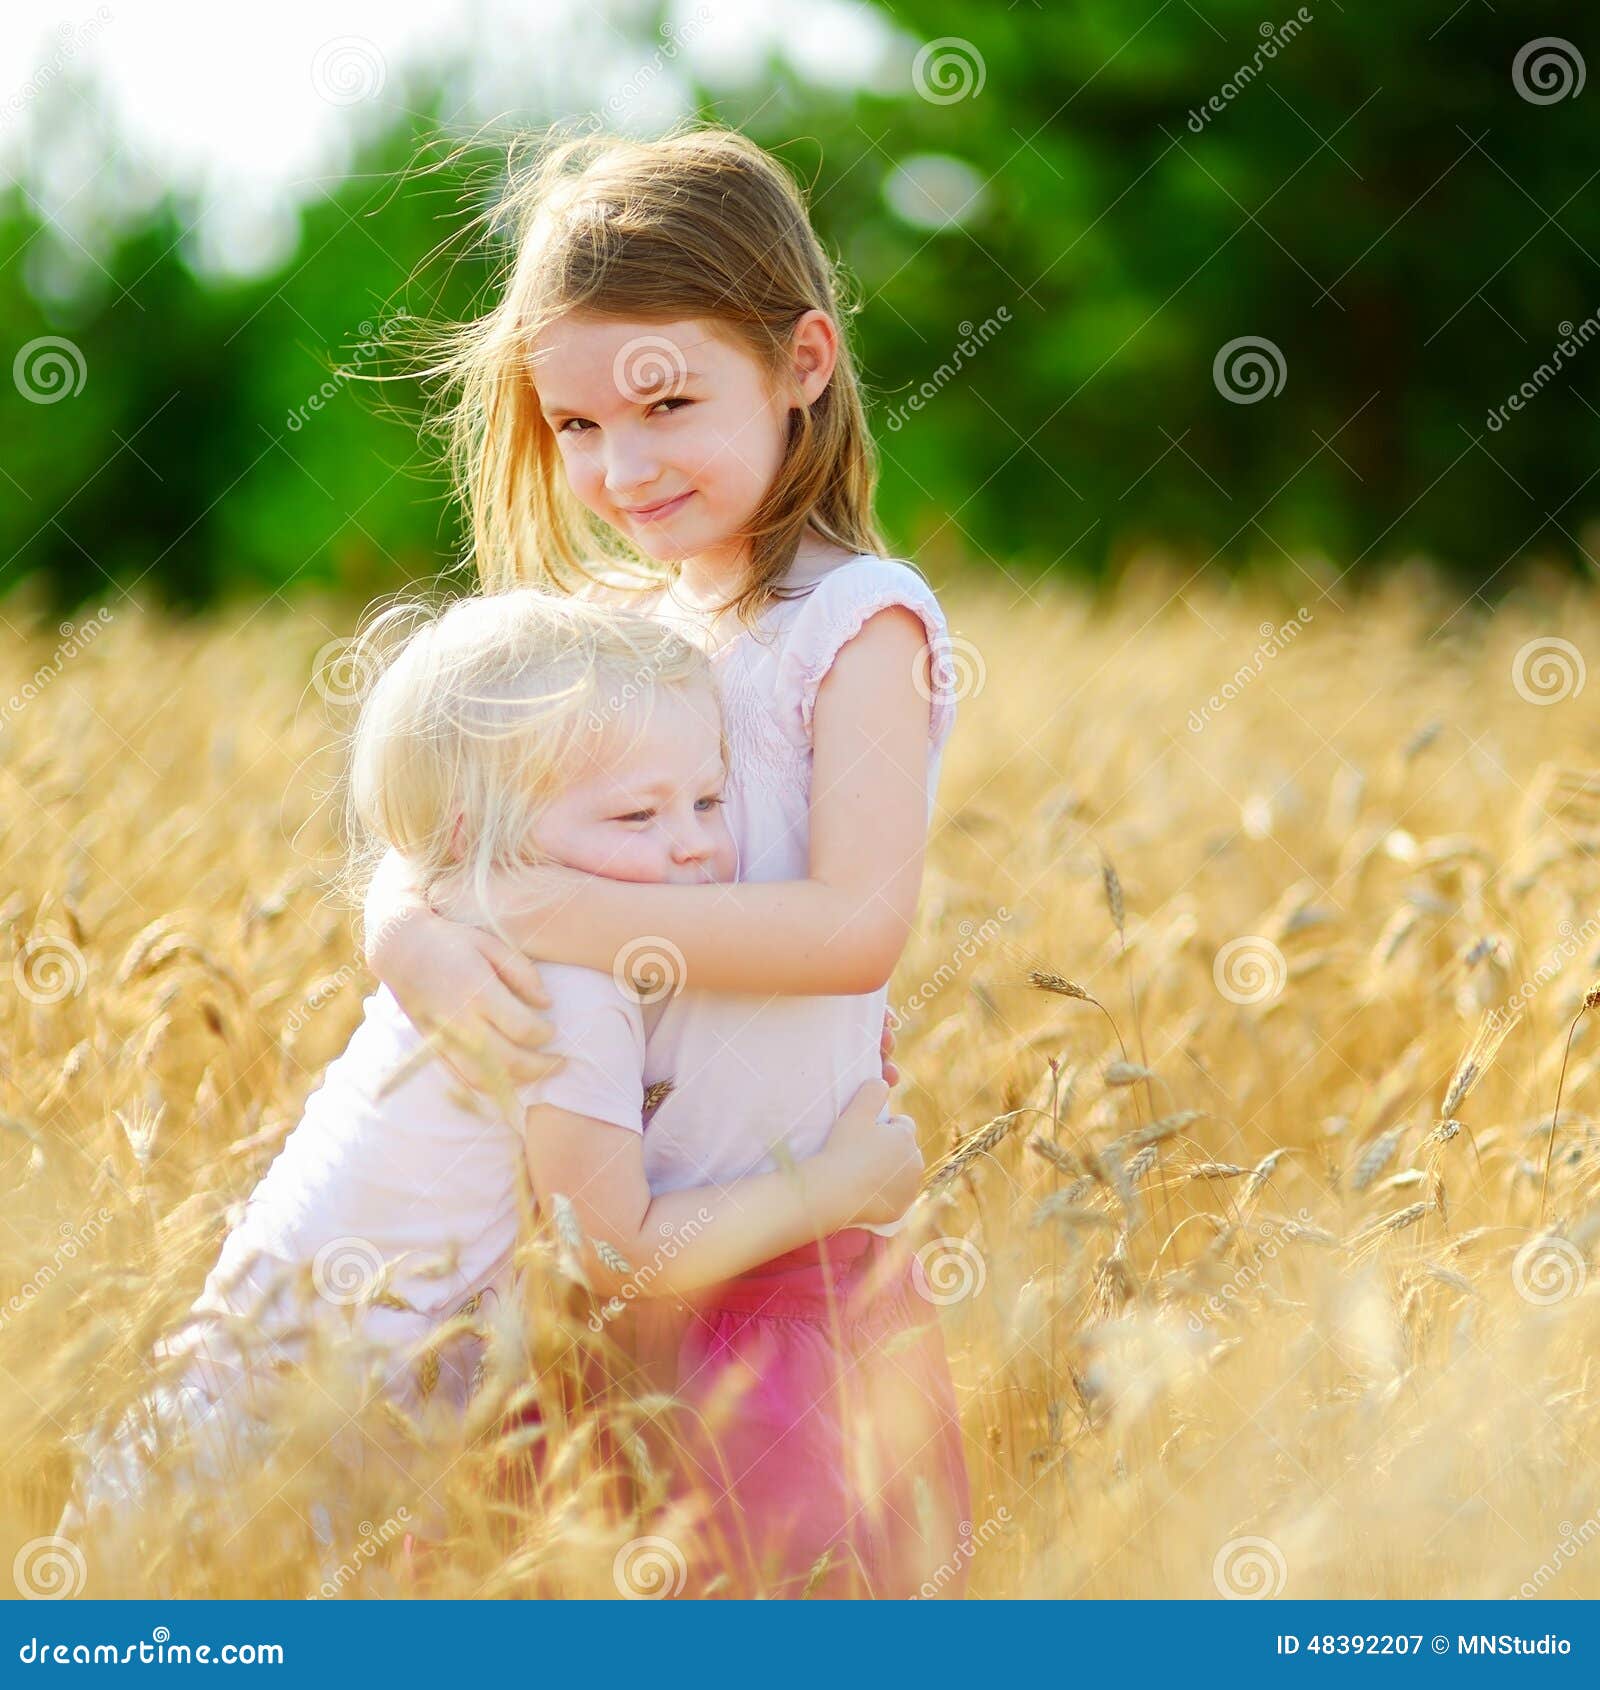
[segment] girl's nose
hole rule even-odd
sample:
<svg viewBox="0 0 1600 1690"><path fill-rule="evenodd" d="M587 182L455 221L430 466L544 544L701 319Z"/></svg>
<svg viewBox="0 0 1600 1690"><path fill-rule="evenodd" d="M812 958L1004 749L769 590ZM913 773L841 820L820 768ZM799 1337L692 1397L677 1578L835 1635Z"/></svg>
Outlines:
<svg viewBox="0 0 1600 1690"><path fill-rule="evenodd" d="M687 864L705 861L713 854L712 831L697 818L677 830L671 848L674 861Z"/></svg>
<svg viewBox="0 0 1600 1690"><path fill-rule="evenodd" d="M607 492L622 503L641 503L643 494L658 478L658 468L649 456L627 445L614 446L609 454L605 481Z"/></svg>

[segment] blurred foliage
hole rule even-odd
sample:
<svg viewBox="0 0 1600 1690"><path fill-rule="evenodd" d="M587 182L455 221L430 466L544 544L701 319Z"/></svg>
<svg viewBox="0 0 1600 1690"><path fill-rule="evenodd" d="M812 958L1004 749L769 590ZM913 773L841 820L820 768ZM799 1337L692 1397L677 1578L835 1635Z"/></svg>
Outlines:
<svg viewBox="0 0 1600 1690"><path fill-rule="evenodd" d="M854 323L884 460L882 513L896 545L916 555L1103 574L1156 544L1199 566L1263 565L1289 574L1310 555L1361 574L1420 551L1438 556L1470 588L1504 586L1529 551L1587 563L1600 491L1600 346L1579 350L1545 385L1537 373L1570 327L1600 308L1600 197L1590 191L1586 125L1600 88L1537 101L1518 93L1512 65L1527 42L1555 35L1588 52L1594 32L1571 8L1394 4L1377 11L1311 5L1270 18L1240 0L1159 9L1142 19L1110 0L1004 10L907 0L891 13L903 49L893 72L862 93L810 86L777 61L749 88L701 105L779 151L811 189L819 228L850 269L864 309ZM38 251L59 240L16 188L0 199L0 325L12 358L40 336L64 336L82 353L82 391L48 405L2 389L5 585L41 572L62 607L136 581L185 606L319 582L365 593L450 566L459 553L458 524L430 445L416 434L416 386L373 388L332 374L341 363L378 374L396 311L456 315L482 307L482 262L435 250L478 208L499 164L492 146L443 166L435 103L364 142L345 181L303 213L298 250L275 273L242 285L202 286L181 253L191 209L171 199L97 257L93 288L75 303L33 297ZM1244 336L1271 342L1284 372L1280 392L1231 403L1213 375L1219 350ZM1491 429L1488 415L1530 381L1542 391Z"/></svg>

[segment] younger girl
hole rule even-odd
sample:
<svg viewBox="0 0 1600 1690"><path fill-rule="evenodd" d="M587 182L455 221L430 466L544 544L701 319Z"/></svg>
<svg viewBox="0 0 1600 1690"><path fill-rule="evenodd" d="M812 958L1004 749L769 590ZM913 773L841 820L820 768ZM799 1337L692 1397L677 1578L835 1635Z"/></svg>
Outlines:
<svg viewBox="0 0 1600 1690"><path fill-rule="evenodd" d="M645 946L692 989L666 1029L676 1069L731 1090L758 1074L786 1087L793 1151L808 1146L854 1082L874 1072L887 983L913 922L939 759L955 713L945 618L923 578L886 556L872 517L873 457L830 266L790 177L737 132L698 129L651 143L592 138L559 145L507 194L518 242L502 300L487 318L460 331L446 369L457 378L456 455L485 586L529 579L574 592L622 595L697 641L712 659L730 740L729 817L740 851L740 884L641 886L537 869L498 875L489 899L450 907L465 922L493 913L533 958L603 968ZM680 1345L678 1391L722 1433L700 1476L725 1505L726 1534L779 1561L790 1587L831 1591L812 1551L837 1552L856 1588L906 1595L920 1584L915 1568L946 1561L969 1507L950 1384L931 1310L917 1304L905 1252L856 1227L732 1281L702 1304ZM369 961L420 1023L468 1030L518 1071L517 1039L536 1029L525 962L478 931L438 918L391 864L368 903ZM731 1143L705 1108L672 1133L661 1189L762 1164L767 1142ZM872 1435L850 1439L846 1421L865 1404ZM737 1413L715 1413L742 1383L754 1388Z"/></svg>
<svg viewBox="0 0 1600 1690"><path fill-rule="evenodd" d="M517 1237L524 1161L543 1204L567 1204L586 1276L608 1292L624 1279L619 1262L654 1265L640 1292L678 1294L718 1281L849 1221L891 1219L913 1196L920 1159L905 1125L875 1122L888 1088L868 1086L797 1178L774 1172L714 1191L686 1189L652 1198L641 1171L644 1039L639 1006L625 979L576 967L546 970L560 1062L498 1111L458 1095L386 988L367 999L362 1022L243 1209L183 1331L161 1348L174 1374L109 1443L95 1440L70 1520L146 1497L159 1447L185 1440L197 1479L234 1485L271 1444L270 1374L304 1355L313 1328L370 1373L357 1384L385 1390L415 1416L463 1416L481 1346L463 1333L436 1344L437 1331L463 1308L507 1297ZM724 753L715 695L704 656L658 622L526 589L461 602L411 633L366 699L352 745L351 806L367 842L398 851L425 888L441 893L522 861L547 859L645 882L690 884L733 875L733 849L721 811ZM647 786L658 798L650 827L612 822L618 796ZM359 660L368 663L405 609L379 619ZM625 708L607 710L625 686L633 688Z"/></svg>

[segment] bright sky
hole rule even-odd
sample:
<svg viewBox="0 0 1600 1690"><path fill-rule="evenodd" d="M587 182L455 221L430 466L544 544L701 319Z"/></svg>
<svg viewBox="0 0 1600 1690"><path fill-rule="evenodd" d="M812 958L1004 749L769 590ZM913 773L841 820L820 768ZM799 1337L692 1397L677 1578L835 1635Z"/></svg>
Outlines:
<svg viewBox="0 0 1600 1690"><path fill-rule="evenodd" d="M71 266L74 242L92 249L108 220L136 215L169 181L183 185L203 213L186 256L199 269L220 275L267 269L295 248L297 203L344 170L361 130L412 102L417 68L451 64L450 92L463 132L487 121L536 124L553 116L599 109L611 127L650 133L684 110L683 64L715 90L757 80L770 52L779 54L813 84L903 89L914 46L871 5L847 0L672 0L668 33L650 44L655 8L611 0L277 0L264 7L216 0L6 0L0 8L0 171L18 178L65 237L55 261Z"/></svg>

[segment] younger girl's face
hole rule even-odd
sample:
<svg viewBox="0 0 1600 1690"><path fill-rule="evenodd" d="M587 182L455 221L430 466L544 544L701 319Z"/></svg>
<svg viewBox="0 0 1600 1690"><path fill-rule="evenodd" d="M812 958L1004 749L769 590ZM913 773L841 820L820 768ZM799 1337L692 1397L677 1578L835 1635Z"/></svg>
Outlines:
<svg viewBox="0 0 1600 1690"><path fill-rule="evenodd" d="M797 395L776 394L763 367L749 352L720 336L706 319L659 323L599 318L573 313L553 324L532 348L532 372L543 416L555 434L570 488L588 510L627 536L644 554L662 563L717 551L740 533L778 472L786 447L789 409L826 385L827 371L811 371L814 327L798 339Z"/></svg>
<svg viewBox="0 0 1600 1690"><path fill-rule="evenodd" d="M724 773L718 700L708 683L687 687L667 687L626 707L594 735L594 746L577 775L545 808L532 830L532 842L541 852L566 866L617 880L676 884L731 881L736 877L735 848L723 809Z"/></svg>

